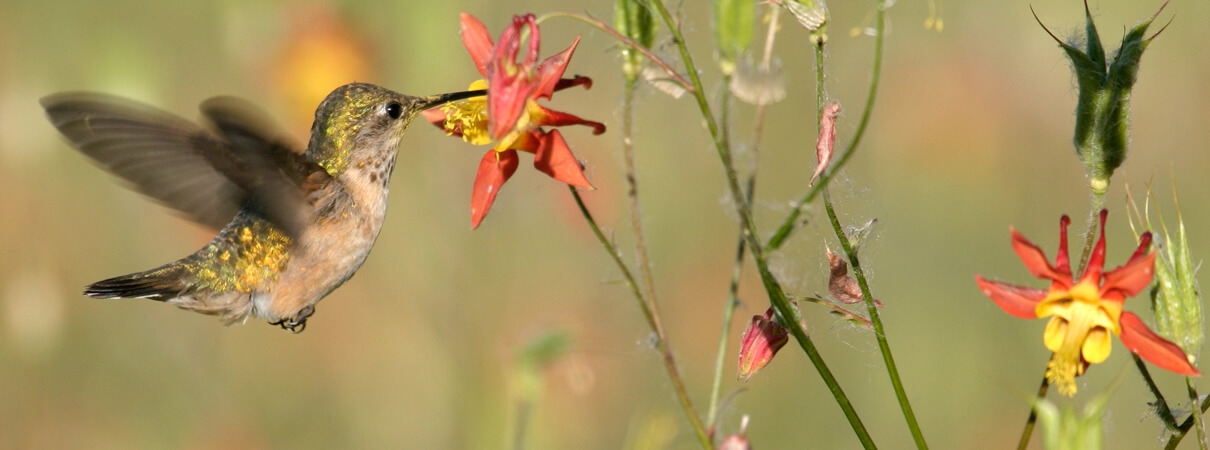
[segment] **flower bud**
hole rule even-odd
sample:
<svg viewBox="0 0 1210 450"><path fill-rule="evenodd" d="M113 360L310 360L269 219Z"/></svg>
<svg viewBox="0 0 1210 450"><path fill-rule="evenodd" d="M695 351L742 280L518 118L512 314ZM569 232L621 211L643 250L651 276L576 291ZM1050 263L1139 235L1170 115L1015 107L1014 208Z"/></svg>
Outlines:
<svg viewBox="0 0 1210 450"><path fill-rule="evenodd" d="M738 366L739 378L745 381L749 380L755 373L767 365L778 351L789 341L788 330L774 319L774 310L770 307L763 316L753 316L742 338Z"/></svg>
<svg viewBox="0 0 1210 450"><path fill-rule="evenodd" d="M828 10L823 0L770 0L774 3L778 4L787 10L809 33L809 39L812 44L818 47L826 43L827 39Z"/></svg>
<svg viewBox="0 0 1210 450"><path fill-rule="evenodd" d="M1076 111L1076 122L1073 142L1078 155L1085 166L1092 191L1097 194L1104 194L1108 188L1110 178L1114 170L1122 164L1127 153L1130 121L1129 109L1130 94L1135 83L1143 51L1156 36L1144 37L1145 32L1162 9L1146 20L1127 31L1113 60L1108 62L1097 31L1086 4L1085 48L1079 48L1061 41L1051 33L1072 62L1079 89Z"/></svg>
<svg viewBox="0 0 1210 450"><path fill-rule="evenodd" d="M1103 448L1103 424L1108 400L1113 389L1099 394L1083 407L1083 411L1078 411L1069 404L1061 408L1048 400L1035 399L1033 408L1036 413L1043 432L1044 449L1096 449Z"/></svg>
<svg viewBox="0 0 1210 450"><path fill-rule="evenodd" d="M1198 285L1195 275L1196 266L1190 250L1178 201L1178 214L1177 231L1175 235L1169 232L1163 220L1163 215L1159 215L1162 233L1162 240L1157 239L1161 244L1154 267L1155 281L1151 293L1151 298L1157 332L1180 347L1191 362L1196 362L1196 358L1204 341L1204 319ZM1143 221L1150 230L1150 216ZM1147 203L1151 200L1151 194L1149 189Z"/></svg>
<svg viewBox="0 0 1210 450"><path fill-rule="evenodd" d="M736 433L732 434L725 438L718 448L720 450L751 450L752 448L749 440L746 436L746 431L749 421L749 415L744 415L741 420L740 430Z"/></svg>
<svg viewBox="0 0 1210 450"><path fill-rule="evenodd" d="M712 0L713 19L713 26L718 48L720 69L724 75L731 75L735 70L737 57L747 49L753 37L755 24L755 0Z"/></svg>
<svg viewBox="0 0 1210 450"><path fill-rule="evenodd" d="M615 27L618 32L642 46L648 48L654 43L655 23L648 7L637 0L618 0L615 4ZM631 82L637 80L641 72L643 55L631 46L624 46L622 50L623 62L623 72L626 79Z"/></svg>

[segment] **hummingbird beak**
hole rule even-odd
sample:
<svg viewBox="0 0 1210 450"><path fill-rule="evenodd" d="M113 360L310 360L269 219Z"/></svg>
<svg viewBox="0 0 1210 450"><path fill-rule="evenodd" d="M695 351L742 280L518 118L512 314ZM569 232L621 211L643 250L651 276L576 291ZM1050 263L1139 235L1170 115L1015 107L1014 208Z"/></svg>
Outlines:
<svg viewBox="0 0 1210 450"><path fill-rule="evenodd" d="M462 100L475 97L484 96L487 94L487 90L474 90L420 97L416 97L412 110L418 112L443 105L450 102Z"/></svg>

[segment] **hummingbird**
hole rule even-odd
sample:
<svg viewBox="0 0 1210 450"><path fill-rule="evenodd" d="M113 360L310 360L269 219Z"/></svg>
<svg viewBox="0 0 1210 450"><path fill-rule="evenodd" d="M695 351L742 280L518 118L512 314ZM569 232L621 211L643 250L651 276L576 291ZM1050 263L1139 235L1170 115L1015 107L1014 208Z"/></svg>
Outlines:
<svg viewBox="0 0 1210 450"><path fill-rule="evenodd" d="M256 317L296 333L303 331L316 303L352 277L365 261L380 233L386 212L390 181L403 132L422 110L485 94L483 90L414 97L371 84L353 83L336 88L318 106L305 150L279 131L265 113L244 100L231 97L215 97L201 103L202 125L138 102L111 95L86 92L57 93L40 99L50 121L77 149L104 168L131 183L135 189L184 214L189 219L219 231L213 240L192 255L156 268L91 283L83 294L95 298L149 298L208 315L217 315L228 325Z"/></svg>

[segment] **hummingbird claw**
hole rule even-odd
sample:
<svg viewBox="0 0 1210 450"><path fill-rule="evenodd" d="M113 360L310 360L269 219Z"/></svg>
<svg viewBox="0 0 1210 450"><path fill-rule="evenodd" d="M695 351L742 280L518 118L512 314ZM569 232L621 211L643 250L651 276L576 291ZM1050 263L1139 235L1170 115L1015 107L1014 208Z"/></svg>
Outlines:
<svg viewBox="0 0 1210 450"><path fill-rule="evenodd" d="M271 325L276 325L295 334L298 334L304 331L306 327L306 321L314 312L314 305L309 305L300 310L293 320L283 319L276 322L272 322Z"/></svg>

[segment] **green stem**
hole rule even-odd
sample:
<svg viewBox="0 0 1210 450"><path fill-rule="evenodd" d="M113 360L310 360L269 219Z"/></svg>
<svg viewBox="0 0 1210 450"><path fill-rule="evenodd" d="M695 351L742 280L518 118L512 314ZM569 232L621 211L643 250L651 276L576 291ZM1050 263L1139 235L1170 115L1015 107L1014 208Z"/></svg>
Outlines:
<svg viewBox="0 0 1210 450"><path fill-rule="evenodd" d="M1035 408L1031 407L1030 413L1024 426L1017 447L1018 450L1025 450L1028 446L1032 433L1037 421L1037 413ZM1049 385L1049 379L1044 375L1035 397L1040 401L1046 396Z"/></svg>
<svg viewBox="0 0 1210 450"><path fill-rule="evenodd" d="M1171 436L1165 446L1165 450L1170 450L1175 449L1183 438L1194 425L1193 423L1195 418L1192 414L1180 426L1178 432ZM1210 407L1210 396L1209 396L1201 402L1200 408L1196 406L1196 401L1191 402L1190 406L1201 413L1205 413Z"/></svg>
<svg viewBox="0 0 1210 450"><path fill-rule="evenodd" d="M1147 367L1140 357L1136 354L1132 353L1131 355L1139 372L1143 377L1146 384L1156 399L1155 405L1157 414L1160 418L1165 427L1174 432L1179 431L1179 427L1167 403L1165 398L1151 376ZM1195 398L1192 402L1196 402Z"/></svg>
<svg viewBox="0 0 1210 450"><path fill-rule="evenodd" d="M737 294L746 250L746 244L741 232L736 248L736 257L722 318L722 327L716 356L710 401L707 418L707 424L712 428L716 427L717 414L728 343L731 332L734 311L739 303Z"/></svg>
<svg viewBox="0 0 1210 450"><path fill-rule="evenodd" d="M520 450L526 448L525 442L526 434L531 413L532 407L531 399L526 398L519 400L517 407L517 421L515 427L515 433L513 449Z"/></svg>
<svg viewBox="0 0 1210 450"><path fill-rule="evenodd" d="M637 174L634 156L633 133L633 101L635 90L635 84L634 80L627 80L625 87L624 98L622 135L629 203L632 230L634 235L636 256L646 295L647 303L655 319L655 323L660 329L656 331L662 338L664 334L651 267L649 260L645 236L642 224L642 214L638 195Z"/></svg>
<svg viewBox="0 0 1210 450"><path fill-rule="evenodd" d="M738 302L738 290L746 248L741 229L737 246L736 255L723 314L722 327L716 357L709 405L706 423L713 430L716 426L718 403L721 393L722 376L725 364L725 357L734 310ZM730 97L730 90L724 90L721 103L722 124L724 139L730 141L729 125ZM755 171L748 179L747 201L751 202L754 189ZM724 86L729 85L730 77L724 76Z"/></svg>
<svg viewBox="0 0 1210 450"><path fill-rule="evenodd" d="M848 162L862 140L869 124L879 85L882 64L886 6L884 0L879 0L875 19L874 54L866 102L853 139L843 153L832 164L832 168L823 174L818 182L812 187L795 204L794 208L783 221L781 225L763 248L767 251L772 251L780 248L796 228L799 218L803 211L816 197L819 193ZM822 110L822 95L817 88L817 100L821 112ZM817 65L822 56L817 52ZM822 87L822 82L817 80L818 85Z"/></svg>
<svg viewBox="0 0 1210 450"><path fill-rule="evenodd" d="M1096 241L1099 224L1099 215L1104 206L1105 198L1105 194L1092 192L1091 206L1088 217L1088 228L1085 234L1085 242L1077 272L1072 273L1083 273Z"/></svg>
<svg viewBox="0 0 1210 450"><path fill-rule="evenodd" d="M671 350L663 333L663 327L658 321L658 317L648 306L639 287L627 266L622 260L616 248L602 232L577 191L574 187L568 187L581 213L600 242L622 273L647 321L649 326L656 334L656 348L662 354L665 367L681 405L697 437L703 448L712 449L713 444L694 407L679 373Z"/></svg>
<svg viewBox="0 0 1210 450"><path fill-rule="evenodd" d="M899 374L886 336L885 329L881 320L879 310L870 291L868 283L856 252L844 231L835 212L828 190L823 189L823 200L826 212L835 234L848 258L851 270L858 283L865 302L870 320L874 328L874 334L878 343L889 376L904 417L911 432L917 448L924 449L928 447L911 406Z"/></svg>
<svg viewBox="0 0 1210 450"><path fill-rule="evenodd" d="M621 42L637 50L662 69L681 87L692 93L695 88L681 75L674 70L669 64L645 47L618 32L603 22L587 15L563 11L555 11L543 15L534 20L539 24L550 18L557 17L571 18L585 23L605 32Z"/></svg>
<svg viewBox="0 0 1210 450"><path fill-rule="evenodd" d="M705 96L700 77L690 54L683 35L662 1L653 1L649 3L654 6L672 35L681 55L694 88L693 94L712 137L714 145L725 171L731 198L735 204L740 217L744 236L751 251L763 284L781 323L787 326L814 366L848 420L857 437L865 448L874 448L875 444L846 396L801 324L801 317L787 299L784 292L769 268L752 218L750 206L745 200L732 160L729 147L723 139L717 123Z"/></svg>
<svg viewBox="0 0 1210 450"><path fill-rule="evenodd" d="M1192 411L1191 418L1194 422L1196 429L1199 442L1199 448L1202 450L1207 450L1207 443L1204 424L1201 415L1201 411L1195 406L1199 397L1192 377L1186 377L1186 382Z"/></svg>

